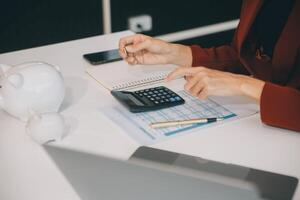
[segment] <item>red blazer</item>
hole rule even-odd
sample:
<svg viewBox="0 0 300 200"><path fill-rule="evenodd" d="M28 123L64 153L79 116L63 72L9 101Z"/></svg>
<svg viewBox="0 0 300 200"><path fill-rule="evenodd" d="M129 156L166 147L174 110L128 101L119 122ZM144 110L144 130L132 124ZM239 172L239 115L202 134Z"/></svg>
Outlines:
<svg viewBox="0 0 300 200"><path fill-rule="evenodd" d="M199 46L191 46L193 57L193 66L204 66L215 69L237 73L247 74L266 81L262 94L260 105L262 122L272 126L280 127L297 131L300 131L300 0L295 0L294 5L282 32L274 48L274 52L272 61L266 61L256 58L255 51L252 38L255 38L251 31L251 27L264 1L265 0L244 0L242 6L240 21L234 37L232 45L227 45L210 48L202 48Z"/></svg>

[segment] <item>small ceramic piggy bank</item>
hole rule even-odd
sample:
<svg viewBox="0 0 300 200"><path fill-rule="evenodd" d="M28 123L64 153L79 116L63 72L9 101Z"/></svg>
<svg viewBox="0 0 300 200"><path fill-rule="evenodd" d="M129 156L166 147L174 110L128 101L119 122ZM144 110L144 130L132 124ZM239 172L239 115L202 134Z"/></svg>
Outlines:
<svg viewBox="0 0 300 200"><path fill-rule="evenodd" d="M58 112L64 98L65 92L64 82L61 74L58 68L42 62L28 62L16 66L0 65L0 108L4 109L9 114L27 123L27 132L33 139L39 143L44 143L55 140L60 140L65 131L64 122L63 117Z"/></svg>

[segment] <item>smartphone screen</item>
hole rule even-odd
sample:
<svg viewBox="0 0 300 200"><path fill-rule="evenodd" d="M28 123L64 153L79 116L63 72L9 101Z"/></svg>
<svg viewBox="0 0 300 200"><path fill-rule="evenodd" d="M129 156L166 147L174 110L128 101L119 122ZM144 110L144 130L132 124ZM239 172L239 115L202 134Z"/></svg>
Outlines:
<svg viewBox="0 0 300 200"><path fill-rule="evenodd" d="M119 50L117 49L113 50L105 51L101 52L97 52L83 55L84 58L92 64L95 65L101 64L105 63L110 62L121 60L122 60L121 56L119 54Z"/></svg>

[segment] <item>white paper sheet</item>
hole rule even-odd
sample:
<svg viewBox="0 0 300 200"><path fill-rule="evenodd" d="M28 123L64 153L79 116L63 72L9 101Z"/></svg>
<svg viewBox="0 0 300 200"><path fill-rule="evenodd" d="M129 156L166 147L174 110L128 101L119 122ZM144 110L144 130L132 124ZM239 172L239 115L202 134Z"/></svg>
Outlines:
<svg viewBox="0 0 300 200"><path fill-rule="evenodd" d="M182 135L202 128L219 125L227 121L249 116L258 112L258 107L252 102L250 102L241 97L237 97L230 100L230 98L210 98L202 101L188 94L184 91L179 91L178 94L185 99L186 103L182 105L155 111L139 113L131 113L125 108L120 105L115 107L102 109L107 117L114 121L117 124L131 137L137 141L140 145L150 145L164 140ZM203 117L225 117L224 121L205 124L197 124L158 129L154 129L149 126L150 123L157 122L177 120L201 118ZM223 102L220 100L223 99Z"/></svg>

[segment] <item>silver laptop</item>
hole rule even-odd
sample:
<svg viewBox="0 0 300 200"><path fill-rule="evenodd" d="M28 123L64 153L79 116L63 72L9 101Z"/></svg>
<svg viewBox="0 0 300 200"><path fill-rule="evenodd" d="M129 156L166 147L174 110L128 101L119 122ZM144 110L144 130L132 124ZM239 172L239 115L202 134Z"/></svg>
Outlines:
<svg viewBox="0 0 300 200"><path fill-rule="evenodd" d="M84 153L67 150L54 147L46 146L46 150L61 170L71 184L82 200L133 200L137 199L150 200L195 200L258 200L267 199L282 200L288 200L292 198L298 183L296 178L239 166L210 161L195 157L143 147L139 148L128 162L120 161Z"/></svg>

